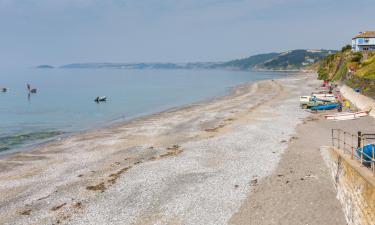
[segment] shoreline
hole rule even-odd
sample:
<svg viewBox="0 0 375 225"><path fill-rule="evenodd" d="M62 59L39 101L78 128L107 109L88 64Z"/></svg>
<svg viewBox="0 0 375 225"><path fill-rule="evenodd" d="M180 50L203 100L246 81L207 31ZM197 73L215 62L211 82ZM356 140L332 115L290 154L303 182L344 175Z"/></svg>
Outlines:
<svg viewBox="0 0 375 225"><path fill-rule="evenodd" d="M79 220L88 223L117 223L126 218L121 224L129 224L135 222L142 225L148 221L170 222L176 220L181 221L185 224L197 224L197 221L204 221L208 224L224 224L237 209L252 187L248 185L255 177L260 178L269 175L277 165L281 154L287 146L279 142L292 134L295 127L307 113L295 110L297 96L307 88L313 87L311 75L305 75L262 81L237 87L230 95L208 102L186 106L114 126L105 129L95 130L52 143L29 152L15 154L0 160L0 184L3 202L0 207L0 223L24 224L28 221L38 224L59 222L76 224ZM291 113L294 117L285 117L283 111ZM264 139L265 135L271 135L269 140ZM212 207L220 207L211 212ZM149 195L156 201L150 201Z"/></svg>
<svg viewBox="0 0 375 225"><path fill-rule="evenodd" d="M222 95L209 97L202 100L186 104L170 107L160 111L148 112L141 114L128 118L123 116L116 118L110 120L104 123L96 125L86 129L64 132L63 130L61 135L54 136L50 138L44 139L29 143L4 151L0 151L0 160L5 157L15 154L19 153L32 151L37 148L42 148L52 143L57 141L61 141L71 137L79 135L83 135L86 133L98 131L105 129L109 129L127 124L137 120L146 120L151 117L166 113L187 109L191 107L198 106L204 104L209 104L215 101L220 101L220 100L233 95L237 90L259 82L266 81L271 79L261 79L263 80L258 80L246 82L235 86L229 87L227 89ZM297 76L311 73L311 71L275 71L269 70L271 71L255 71L258 72L292 72L284 77L276 78L271 80L275 80L282 79L288 77ZM61 131L55 130L59 133Z"/></svg>

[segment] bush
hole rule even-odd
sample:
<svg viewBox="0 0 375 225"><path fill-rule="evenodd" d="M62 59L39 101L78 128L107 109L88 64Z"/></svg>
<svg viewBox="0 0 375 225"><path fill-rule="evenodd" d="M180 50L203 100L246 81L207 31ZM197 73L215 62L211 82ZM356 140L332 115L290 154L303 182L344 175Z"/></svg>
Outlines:
<svg viewBox="0 0 375 225"><path fill-rule="evenodd" d="M325 68L321 65L318 70L318 79L321 80L328 80L328 72L326 68Z"/></svg>
<svg viewBox="0 0 375 225"><path fill-rule="evenodd" d="M375 80L356 76L352 76L349 80L346 81L346 84L351 87L354 88L359 88L361 91L361 93L373 98L375 98Z"/></svg>
<svg viewBox="0 0 375 225"><path fill-rule="evenodd" d="M341 50L342 52L351 51L352 47L351 45L347 45L341 48L343 49Z"/></svg>
<svg viewBox="0 0 375 225"><path fill-rule="evenodd" d="M360 62L361 61L363 56L362 53L358 52L356 54L355 52L351 58L351 62Z"/></svg>

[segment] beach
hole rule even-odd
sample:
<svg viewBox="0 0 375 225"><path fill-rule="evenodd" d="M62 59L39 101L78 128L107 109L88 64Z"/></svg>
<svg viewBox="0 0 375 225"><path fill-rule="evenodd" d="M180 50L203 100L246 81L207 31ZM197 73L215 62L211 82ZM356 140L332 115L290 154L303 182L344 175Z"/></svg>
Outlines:
<svg viewBox="0 0 375 225"><path fill-rule="evenodd" d="M323 198L336 217L325 224L344 224L344 218L339 203L336 199L333 184L315 147L329 143L329 135L323 141L318 138L326 133L317 131L318 137L310 139L308 130L316 128L316 119L311 119L310 114L299 108L298 97L312 91L318 84L314 74L302 73L284 78L241 85L233 90L229 95L208 101L197 103L129 121L106 128L89 131L46 144L26 152L5 156L0 159L0 224L213 224L286 224L294 218L297 225L306 220L292 214L284 221L275 216L271 222L264 221L270 212L267 207L276 207L275 212L284 209L291 195L272 189L281 185L272 182L281 179L282 187L294 192L311 181L319 184L310 186L309 192L301 192L300 196L317 196L311 202ZM322 224L321 211L326 210L317 206L313 208L303 199L295 200L311 214L305 224ZM294 158L286 156L307 146L311 146L303 151L315 152L309 160L310 166L300 161L301 154ZM294 177L285 184L290 172L288 165L296 165ZM324 195L318 195L316 187L323 187ZM297 167L296 160L306 167ZM296 142L304 139L302 146ZM285 164L285 157L292 160ZM302 185L294 181L298 177ZM309 124L311 128L300 128ZM314 215L310 209L318 210ZM275 214L283 218L283 213ZM319 174L314 170L319 167ZM274 199L267 191L274 194Z"/></svg>

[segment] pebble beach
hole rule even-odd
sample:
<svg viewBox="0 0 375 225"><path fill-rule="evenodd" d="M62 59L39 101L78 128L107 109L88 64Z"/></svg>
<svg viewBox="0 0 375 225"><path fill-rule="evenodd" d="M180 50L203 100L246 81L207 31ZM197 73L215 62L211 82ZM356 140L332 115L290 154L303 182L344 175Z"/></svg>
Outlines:
<svg viewBox="0 0 375 225"><path fill-rule="evenodd" d="M269 176L274 171L296 128L309 114L299 108L298 96L309 93L318 85L313 74L302 73L275 80L269 80L238 86L227 96L174 109L137 119L108 128L93 130L52 142L28 151L5 156L0 159L0 224L195 224L215 225L226 224L239 209L244 201L262 178Z"/></svg>

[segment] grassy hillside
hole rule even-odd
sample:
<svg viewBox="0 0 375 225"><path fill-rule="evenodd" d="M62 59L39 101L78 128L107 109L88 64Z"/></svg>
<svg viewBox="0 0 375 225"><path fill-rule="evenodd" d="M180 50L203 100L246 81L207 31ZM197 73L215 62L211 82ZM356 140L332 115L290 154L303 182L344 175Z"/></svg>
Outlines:
<svg viewBox="0 0 375 225"><path fill-rule="evenodd" d="M294 51L290 51L283 53L276 57L262 64L256 67L263 68L286 70L298 70L312 65L316 62L327 56L332 51L322 50L292 50Z"/></svg>
<svg viewBox="0 0 375 225"><path fill-rule="evenodd" d="M375 53L373 52L366 53L356 52L352 52L350 46L345 46L341 51L334 54L330 54L320 62L318 69L318 78L322 80L335 81L341 81L354 88L360 88L361 92L371 97L375 97Z"/></svg>
<svg viewBox="0 0 375 225"><path fill-rule="evenodd" d="M230 68L234 69L243 70L247 70L252 68L259 64L263 63L276 57L280 54L278 53L269 53L267 54L261 54L248 57L249 58L239 59L233 60L219 64L214 67L219 68L225 68L230 69Z"/></svg>
<svg viewBox="0 0 375 225"><path fill-rule="evenodd" d="M244 70L249 70L253 69L258 70L297 70L304 69L308 68L312 66L318 61L322 59L334 51L326 50L292 50L287 52L279 53L272 53L252 56L244 59L233 60L216 66L218 68L224 68Z"/></svg>

